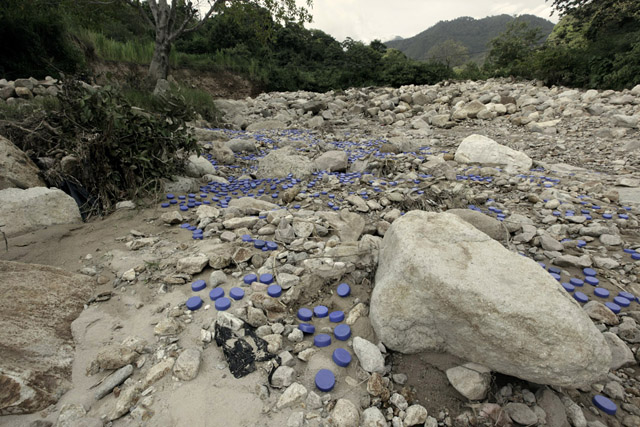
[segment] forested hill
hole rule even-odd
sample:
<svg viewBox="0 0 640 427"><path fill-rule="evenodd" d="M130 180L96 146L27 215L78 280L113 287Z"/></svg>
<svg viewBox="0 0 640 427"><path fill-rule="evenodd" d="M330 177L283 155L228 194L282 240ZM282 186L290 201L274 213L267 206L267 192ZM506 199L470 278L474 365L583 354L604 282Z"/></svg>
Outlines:
<svg viewBox="0 0 640 427"><path fill-rule="evenodd" d="M516 19L511 15L504 14L478 19L467 17L462 17L449 21L442 21L413 37L405 39L385 42L387 46L401 51L411 58L418 60L430 60L430 51L438 45L448 40L458 41L468 49L470 59L482 62L488 50L488 43L506 30L509 23ZM517 19L525 22L531 27L539 27L544 38L550 34L554 26L552 22L533 15L521 15Z"/></svg>

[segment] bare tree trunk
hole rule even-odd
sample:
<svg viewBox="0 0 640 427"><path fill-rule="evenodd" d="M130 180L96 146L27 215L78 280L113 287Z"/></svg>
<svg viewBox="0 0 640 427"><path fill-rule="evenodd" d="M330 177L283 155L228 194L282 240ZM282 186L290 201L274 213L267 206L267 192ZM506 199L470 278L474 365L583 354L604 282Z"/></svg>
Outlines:
<svg viewBox="0 0 640 427"><path fill-rule="evenodd" d="M160 0L159 3L151 2L155 23L155 41L154 52L148 73L154 82L160 79L166 79L169 72L169 56L171 49L172 40L171 35L175 11L168 5L166 0Z"/></svg>
<svg viewBox="0 0 640 427"><path fill-rule="evenodd" d="M153 57L150 65L148 74L154 82L160 79L167 79L169 72L169 59L171 48L171 42L167 39L163 40L159 40L156 38Z"/></svg>

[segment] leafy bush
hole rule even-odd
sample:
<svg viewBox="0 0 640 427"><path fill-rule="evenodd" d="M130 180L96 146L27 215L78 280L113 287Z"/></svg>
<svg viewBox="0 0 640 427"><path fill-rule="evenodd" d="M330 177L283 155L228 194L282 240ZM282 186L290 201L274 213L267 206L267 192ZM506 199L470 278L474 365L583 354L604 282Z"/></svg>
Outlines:
<svg viewBox="0 0 640 427"><path fill-rule="evenodd" d="M75 81L66 81L58 98L58 103L48 110L32 111L25 115L22 122L7 122L3 131L22 149L32 154L33 158L60 157L71 154L78 160L78 167L74 173L58 170L49 171L45 175L49 185L63 186L70 182L88 192L90 204L82 207L83 213L88 214L107 212L120 200L141 197L160 189L162 179L184 172L187 154L198 150L196 142L187 132L186 121L193 118L192 111L181 97L170 95L163 102L155 105L159 113L152 113L133 106L116 87L106 86L97 89Z"/></svg>

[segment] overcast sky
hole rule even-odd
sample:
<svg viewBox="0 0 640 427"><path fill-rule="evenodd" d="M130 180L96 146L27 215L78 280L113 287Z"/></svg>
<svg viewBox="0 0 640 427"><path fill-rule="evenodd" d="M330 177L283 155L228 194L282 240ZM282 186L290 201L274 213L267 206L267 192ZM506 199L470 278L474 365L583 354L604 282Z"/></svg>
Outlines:
<svg viewBox="0 0 640 427"><path fill-rule="evenodd" d="M307 28L317 28L331 35L340 42L347 37L367 42L376 39L386 41L396 36L411 37L421 32L442 20L450 20L463 16L478 18L494 15L505 14L515 15L532 14L557 22L557 16L550 17L550 3L543 0L314 0L314 6L311 12L314 18L312 24L307 24Z"/></svg>

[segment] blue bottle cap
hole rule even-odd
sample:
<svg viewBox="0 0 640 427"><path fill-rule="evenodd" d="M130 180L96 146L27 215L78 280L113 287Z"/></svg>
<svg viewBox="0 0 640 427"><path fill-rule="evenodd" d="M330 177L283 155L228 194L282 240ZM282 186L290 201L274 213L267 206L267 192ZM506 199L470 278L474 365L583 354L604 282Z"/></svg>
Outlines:
<svg viewBox="0 0 640 427"><path fill-rule="evenodd" d="M606 413L610 415L615 415L616 411L617 411L617 407L615 403L609 399L601 395L597 395L593 397L592 401L596 407L600 409Z"/></svg>
<svg viewBox="0 0 640 427"><path fill-rule="evenodd" d="M554 273L550 273L551 276L558 281L561 281L561 277L560 274Z"/></svg>
<svg viewBox="0 0 640 427"><path fill-rule="evenodd" d="M337 288L337 294L341 297L346 297L349 295L350 295L351 290L349 285L345 283L341 283Z"/></svg>
<svg viewBox="0 0 640 427"><path fill-rule="evenodd" d="M334 328L334 335L338 340L342 341L346 341L351 335L351 330L348 324L340 324Z"/></svg>
<svg viewBox="0 0 640 427"><path fill-rule="evenodd" d="M350 363L352 358L350 353L346 350L342 348L337 348L333 353L332 358L333 360L338 366L343 367L347 367Z"/></svg>
<svg viewBox="0 0 640 427"><path fill-rule="evenodd" d="M282 289L279 285L275 284L274 285L270 285L267 289L267 291L268 295L274 298L276 298L280 297L282 293Z"/></svg>
<svg viewBox="0 0 640 427"><path fill-rule="evenodd" d="M215 300L214 301L224 296L224 289L220 287L215 287L217 288L212 289L209 294L211 300Z"/></svg>
<svg viewBox="0 0 640 427"><path fill-rule="evenodd" d="M562 270L560 268L556 267L549 267L548 270L551 273L557 274L561 274Z"/></svg>
<svg viewBox="0 0 640 427"><path fill-rule="evenodd" d="M569 283L568 283L564 282L566 283L561 283L561 284L566 291L569 292L573 292L575 290L575 286Z"/></svg>
<svg viewBox="0 0 640 427"><path fill-rule="evenodd" d="M241 238L243 242L252 242L253 240L253 239L250 235L246 234L243 234Z"/></svg>
<svg viewBox="0 0 640 427"><path fill-rule="evenodd" d="M594 294L599 297L602 298L608 298L610 294L610 293L607 289L596 287L594 290Z"/></svg>
<svg viewBox="0 0 640 427"><path fill-rule="evenodd" d="M345 316L344 312L342 311L334 311L329 314L329 319L331 322L338 323L343 321Z"/></svg>
<svg viewBox="0 0 640 427"><path fill-rule="evenodd" d="M326 347L330 345L331 343L331 339L330 335L326 334L319 334L314 337L314 344L318 347Z"/></svg>
<svg viewBox="0 0 640 427"><path fill-rule="evenodd" d="M231 302L229 298L225 297L222 297L215 300L215 306L216 310L220 311L224 311L228 309L231 305Z"/></svg>
<svg viewBox="0 0 640 427"><path fill-rule="evenodd" d="M265 246L265 242L264 240L256 239L253 243L255 248L260 249L264 247Z"/></svg>
<svg viewBox="0 0 640 427"><path fill-rule="evenodd" d="M192 225L188 227L188 230L193 231L194 231L198 228L196 226Z"/></svg>
<svg viewBox="0 0 640 427"><path fill-rule="evenodd" d="M573 295L574 299L581 303L585 303L589 301L589 298L584 293L580 292L575 292Z"/></svg>
<svg viewBox="0 0 640 427"><path fill-rule="evenodd" d="M314 307L313 311L314 311L315 316L319 318L323 318L327 316L329 312L328 308L327 307L322 305L317 305L319 306Z"/></svg>
<svg viewBox="0 0 640 427"><path fill-rule="evenodd" d="M174 199L175 197L175 195L170 193L166 195L166 198L169 199Z"/></svg>
<svg viewBox="0 0 640 427"><path fill-rule="evenodd" d="M203 290L206 286L206 282L203 280L197 280L193 282L191 286L192 290L196 292Z"/></svg>
<svg viewBox="0 0 640 427"><path fill-rule="evenodd" d="M162 203L161 206L163 208L168 208L170 205L170 203L166 202L164 203Z"/></svg>
<svg viewBox="0 0 640 427"><path fill-rule="evenodd" d="M272 284L274 279L272 274L268 273L260 275L260 282L264 284Z"/></svg>
<svg viewBox="0 0 640 427"><path fill-rule="evenodd" d="M632 294L628 292L624 291L620 291L618 295L628 300L633 301L635 300L635 296Z"/></svg>
<svg viewBox="0 0 640 427"><path fill-rule="evenodd" d="M277 250L278 248L278 247L277 243L273 242L266 242L266 246L268 250Z"/></svg>
<svg viewBox="0 0 640 427"><path fill-rule="evenodd" d="M229 295L230 297L235 300L239 300L243 298L245 294L244 290L238 287L234 287L230 289Z"/></svg>
<svg viewBox="0 0 640 427"><path fill-rule="evenodd" d="M306 308L300 308L297 313L297 316L300 320L305 321L309 321L313 318L313 313L310 309Z"/></svg>
<svg viewBox="0 0 640 427"><path fill-rule="evenodd" d="M188 209L188 207L184 205L182 205L178 208L182 211L187 211Z"/></svg>
<svg viewBox="0 0 640 427"><path fill-rule="evenodd" d="M627 307L630 305L631 301L628 299L621 296L618 296L614 298L613 302L618 305L622 307Z"/></svg>
<svg viewBox="0 0 640 427"><path fill-rule="evenodd" d="M594 269L590 268L584 268L583 270L583 274L586 276L596 276L597 272Z"/></svg>
<svg viewBox="0 0 640 427"><path fill-rule="evenodd" d="M637 253L631 254L631 256L633 260L640 260L640 253L636 252Z"/></svg>
<svg viewBox="0 0 640 427"><path fill-rule="evenodd" d="M198 309L202 306L203 302L201 298L198 296L193 296L188 299L186 303L186 307L190 310L194 311Z"/></svg>
<svg viewBox="0 0 640 427"><path fill-rule="evenodd" d="M329 392L334 388L335 384L335 377L333 373L329 370L325 369L320 369L317 373L315 377L315 382L316 386L320 391L325 392Z"/></svg>
<svg viewBox="0 0 640 427"><path fill-rule="evenodd" d="M184 223L186 224L181 224L180 228L187 229L192 226L188 223Z"/></svg>
<svg viewBox="0 0 640 427"><path fill-rule="evenodd" d="M571 278L569 283L577 287L581 287L584 285L584 281L582 279L576 278Z"/></svg>
<svg viewBox="0 0 640 427"><path fill-rule="evenodd" d="M630 254L636 253L637 252L633 249L629 248L625 248L624 247L623 252Z"/></svg>
<svg viewBox="0 0 640 427"><path fill-rule="evenodd" d="M610 309L614 314L618 314L621 310L621 307L618 305L612 302L605 302L604 305Z"/></svg>
<svg viewBox="0 0 640 427"><path fill-rule="evenodd" d="M606 213L601 216L605 219L612 219L612 214L608 213Z"/></svg>
<svg viewBox="0 0 640 427"><path fill-rule="evenodd" d="M258 280L257 275L252 273L251 274L245 275L243 279L244 283L248 285L249 285Z"/></svg>
<svg viewBox="0 0 640 427"><path fill-rule="evenodd" d="M585 282L593 286L597 286L599 283L599 279L596 278L592 276L588 276L585 278Z"/></svg>
<svg viewBox="0 0 640 427"><path fill-rule="evenodd" d="M303 323L301 324L299 324L298 327L304 334L314 334L315 332L315 326L311 324Z"/></svg>

